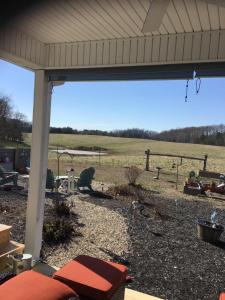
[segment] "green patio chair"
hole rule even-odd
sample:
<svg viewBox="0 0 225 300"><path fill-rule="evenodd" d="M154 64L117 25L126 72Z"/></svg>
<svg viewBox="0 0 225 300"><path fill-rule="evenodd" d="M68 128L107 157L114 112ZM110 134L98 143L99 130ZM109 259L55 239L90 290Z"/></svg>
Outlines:
<svg viewBox="0 0 225 300"><path fill-rule="evenodd" d="M0 185L8 184L9 183L13 183L14 186L17 186L18 177L18 173L16 172L5 172L1 166L0 167Z"/></svg>
<svg viewBox="0 0 225 300"><path fill-rule="evenodd" d="M46 189L50 189L53 193L54 187L55 189L54 175L53 171L51 169L47 169L46 184Z"/></svg>
<svg viewBox="0 0 225 300"><path fill-rule="evenodd" d="M92 184L92 180L94 179L95 169L92 167L85 169L80 173L80 178L78 180L77 184L78 190L85 188L87 188L91 191L93 191L91 184Z"/></svg>

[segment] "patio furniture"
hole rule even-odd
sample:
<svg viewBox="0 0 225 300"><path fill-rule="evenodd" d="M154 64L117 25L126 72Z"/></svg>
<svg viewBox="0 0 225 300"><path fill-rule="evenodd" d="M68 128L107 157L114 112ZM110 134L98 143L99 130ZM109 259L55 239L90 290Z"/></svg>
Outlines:
<svg viewBox="0 0 225 300"><path fill-rule="evenodd" d="M5 172L0 166L0 185L4 185L9 183L13 183L14 186L17 186L18 174L17 172Z"/></svg>
<svg viewBox="0 0 225 300"><path fill-rule="evenodd" d="M9 226L4 224L0 224L0 272L3 272L8 271L9 267L8 265L9 263L9 256L12 255L18 254L22 254L25 246L23 244L10 240L10 233L12 226ZM0 298L1 300L1 296Z"/></svg>
<svg viewBox="0 0 225 300"><path fill-rule="evenodd" d="M46 182L46 189L51 189L49 190L53 191L55 187L54 177L54 174L52 170L51 169L47 169Z"/></svg>
<svg viewBox="0 0 225 300"><path fill-rule="evenodd" d="M1 285L0 286L0 299L9 300L71 300L79 299L78 298L77 294L70 288L64 284L58 281L43 275L34 271L26 271L12 278Z"/></svg>
<svg viewBox="0 0 225 300"><path fill-rule="evenodd" d="M29 179L30 175L28 174L24 175L21 175L20 177L22 180L24 188L24 191L27 192L29 188Z"/></svg>
<svg viewBox="0 0 225 300"><path fill-rule="evenodd" d="M77 186L79 190L87 188L91 191L93 190L91 185L94 178L95 171L96 170L92 167L85 169L80 173L80 177L77 182Z"/></svg>
<svg viewBox="0 0 225 300"><path fill-rule="evenodd" d="M51 169L47 169L46 180L46 189L51 189L49 190L53 191L55 187L54 174L52 170ZM28 172L28 174L22 175L20 176L23 181L24 189L25 192L27 192L29 188L30 170L29 168L26 168Z"/></svg>
<svg viewBox="0 0 225 300"><path fill-rule="evenodd" d="M117 263L102 260L85 255L81 255L76 258L68 263L58 271L52 277L64 283L69 286L78 293L78 295L89 298L87 299L104 300L124 300L125 287L125 283L127 274L127 267Z"/></svg>

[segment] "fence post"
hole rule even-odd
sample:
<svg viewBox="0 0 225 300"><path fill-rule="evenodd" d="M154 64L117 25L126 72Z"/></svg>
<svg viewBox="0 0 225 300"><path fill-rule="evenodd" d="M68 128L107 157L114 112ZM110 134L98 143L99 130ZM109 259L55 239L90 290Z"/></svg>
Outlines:
<svg viewBox="0 0 225 300"><path fill-rule="evenodd" d="M205 155L204 162L203 170L206 171L207 163L208 155Z"/></svg>
<svg viewBox="0 0 225 300"><path fill-rule="evenodd" d="M149 148L146 152L145 150L146 158L146 171L149 171L149 164L150 154L150 150Z"/></svg>

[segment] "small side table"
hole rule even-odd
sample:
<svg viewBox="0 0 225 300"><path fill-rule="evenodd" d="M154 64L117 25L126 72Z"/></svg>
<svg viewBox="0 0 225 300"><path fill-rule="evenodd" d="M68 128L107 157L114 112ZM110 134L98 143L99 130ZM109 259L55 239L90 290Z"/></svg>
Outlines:
<svg viewBox="0 0 225 300"><path fill-rule="evenodd" d="M29 188L29 175L21 175L22 180L23 178L24 187L24 191L26 191L27 192Z"/></svg>

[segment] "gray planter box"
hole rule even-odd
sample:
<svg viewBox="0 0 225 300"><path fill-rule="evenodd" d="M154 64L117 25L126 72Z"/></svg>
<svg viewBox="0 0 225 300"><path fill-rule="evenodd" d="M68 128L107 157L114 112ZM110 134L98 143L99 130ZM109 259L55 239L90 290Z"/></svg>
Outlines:
<svg viewBox="0 0 225 300"><path fill-rule="evenodd" d="M214 243L219 241L221 235L224 230L224 226L215 224L214 228L213 226L214 224L212 223L205 220L200 219L198 220L197 221L197 233L199 238L207 242L209 242Z"/></svg>

